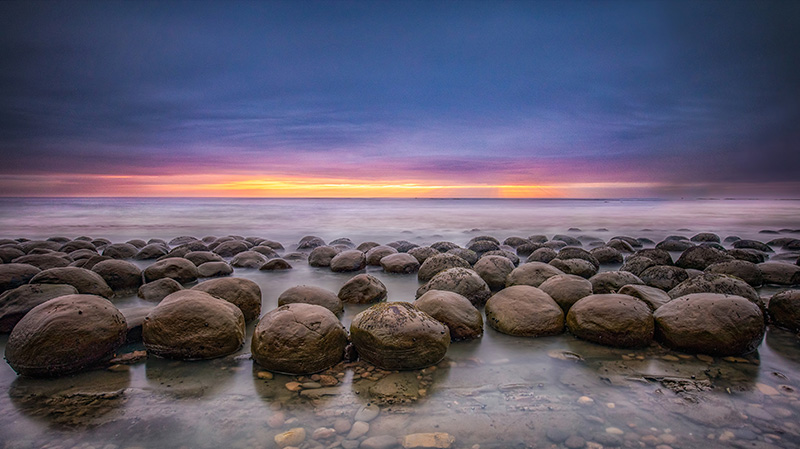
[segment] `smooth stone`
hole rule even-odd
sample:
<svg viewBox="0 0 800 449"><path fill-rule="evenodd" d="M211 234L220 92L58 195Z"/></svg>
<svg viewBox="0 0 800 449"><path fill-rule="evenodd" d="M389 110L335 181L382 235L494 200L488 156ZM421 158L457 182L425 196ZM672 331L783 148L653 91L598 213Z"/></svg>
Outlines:
<svg viewBox="0 0 800 449"><path fill-rule="evenodd" d="M433 433L418 433L405 435L402 440L402 445L405 449L420 448L433 448L446 449L452 446L455 441L455 437L447 433L439 432Z"/></svg>
<svg viewBox="0 0 800 449"><path fill-rule="evenodd" d="M740 278L749 284L754 287L760 287L764 281L762 272L755 263L736 259L738 260L716 263L708 266L705 271L709 273L724 274Z"/></svg>
<svg viewBox="0 0 800 449"><path fill-rule="evenodd" d="M763 282L766 284L785 285L800 285L800 266L777 262L765 262L757 265L762 274Z"/></svg>
<svg viewBox="0 0 800 449"><path fill-rule="evenodd" d="M694 246L684 251L675 263L676 266L686 269L690 269L705 270L708 266L717 263L731 261L735 259L723 250L707 246Z"/></svg>
<svg viewBox="0 0 800 449"><path fill-rule="evenodd" d="M73 286L64 284L26 284L11 290L6 291L0 295L0 333L10 333L16 324L32 309L54 298L68 295L77 294L78 292Z"/></svg>
<svg viewBox="0 0 800 449"><path fill-rule="evenodd" d="M417 272L421 265L419 259L408 253L397 253L395 254L391 254L381 258L379 262L384 271L388 273L405 274L409 274Z"/></svg>
<svg viewBox="0 0 800 449"><path fill-rule="evenodd" d="M233 240L229 240L231 241L226 241L214 246L211 250L215 253L224 258L232 258L237 254L246 251L250 248L247 243L241 241Z"/></svg>
<svg viewBox="0 0 800 449"><path fill-rule="evenodd" d="M384 284L377 278L371 275L362 273L355 276L347 281L340 289L337 296L343 303L358 304L366 304L378 302L385 300L387 296L387 290Z"/></svg>
<svg viewBox="0 0 800 449"><path fill-rule="evenodd" d="M617 293L623 286L631 284L637 284L644 285L644 282L638 276L626 271L609 271L596 274L589 279L592 285L593 293L596 294L606 294Z"/></svg>
<svg viewBox="0 0 800 449"><path fill-rule="evenodd" d="M292 446L298 446L305 441L306 437L306 432L304 428L300 427L296 428L293 428L285 432L275 435L274 440L276 444L280 448L284 448Z"/></svg>
<svg viewBox="0 0 800 449"><path fill-rule="evenodd" d="M617 347L642 347L648 345L653 338L654 330L654 322L652 313L647 304L640 300L631 296L619 294L596 294L584 298L575 303L567 314L566 323L571 333L580 338L597 343Z"/></svg>
<svg viewBox="0 0 800 449"><path fill-rule="evenodd" d="M673 288L690 277L685 269L676 266L660 265L656 265L646 269L638 276L646 285L667 291Z"/></svg>
<svg viewBox="0 0 800 449"><path fill-rule="evenodd" d="M790 330L794 332L800 332L800 290L784 290L773 295L769 301L768 310L770 316L776 325Z"/></svg>
<svg viewBox="0 0 800 449"><path fill-rule="evenodd" d="M381 435L367 438L360 443L359 449L392 449L396 448L399 444L398 440L396 437L389 435Z"/></svg>
<svg viewBox="0 0 800 449"><path fill-rule="evenodd" d="M115 243L107 246L103 249L102 255L109 257L113 259L132 259L139 252L138 248L128 243Z"/></svg>
<svg viewBox="0 0 800 449"><path fill-rule="evenodd" d="M262 254L256 251L246 250L238 253L231 258L230 265L236 268L246 268L259 269L268 259Z"/></svg>
<svg viewBox="0 0 800 449"><path fill-rule="evenodd" d="M480 312L466 297L454 292L439 290L429 290L415 301L414 305L420 310L428 314L448 327L452 341L468 340L481 337L483 333L483 318Z"/></svg>
<svg viewBox="0 0 800 449"><path fill-rule="evenodd" d="M380 261L384 258L398 253L397 249L386 245L378 245L373 247L366 251L366 260L368 265L373 266L379 266L381 265Z"/></svg>
<svg viewBox="0 0 800 449"><path fill-rule="evenodd" d="M242 312L246 322L254 320L261 314L262 293L260 288L257 283L248 279L228 277L203 281L192 288L192 290L202 291L229 302L238 307Z"/></svg>
<svg viewBox="0 0 800 449"><path fill-rule="evenodd" d="M293 268L291 264L285 260L281 258L275 258L268 261L263 265L261 266L260 271L273 271L288 270Z"/></svg>
<svg viewBox="0 0 800 449"><path fill-rule="evenodd" d="M308 260L308 264L313 267L330 267L331 261L335 256L341 252L337 247L327 246L320 246L313 249L309 255Z"/></svg>
<svg viewBox="0 0 800 449"><path fill-rule="evenodd" d="M142 284L142 272L136 265L124 260L109 259L98 263L93 266L91 270L98 274L105 280L107 284L115 293L120 294L136 292Z"/></svg>
<svg viewBox="0 0 800 449"><path fill-rule="evenodd" d="M592 284L586 279L579 276L567 274L562 274L551 277L542 283L539 287L542 291L548 294L562 309L566 313L572 306L576 302L582 298L592 294Z"/></svg>
<svg viewBox="0 0 800 449"><path fill-rule="evenodd" d="M222 262L225 260L217 254L210 251L192 251L187 253L183 257L190 261L198 267L208 262Z"/></svg>
<svg viewBox="0 0 800 449"><path fill-rule="evenodd" d="M447 269L454 268L471 268L471 264L457 255L446 253L430 256L421 265L417 273L418 279L423 282L428 282L437 274Z"/></svg>
<svg viewBox="0 0 800 449"><path fill-rule="evenodd" d="M143 271L143 275L145 283L164 278L171 278L182 284L196 281L198 276L197 267L191 262L182 258L175 257L160 260L149 266Z"/></svg>
<svg viewBox="0 0 800 449"><path fill-rule="evenodd" d="M474 270L486 283L492 291L500 290L505 287L505 282L507 277L515 268L514 264L507 257L494 255L488 255L479 259L474 266Z"/></svg>
<svg viewBox="0 0 800 449"><path fill-rule="evenodd" d="M163 278L155 281L143 284L138 290L137 296L147 301L159 302L164 299L168 295L183 289L180 283L170 278Z"/></svg>
<svg viewBox="0 0 800 449"><path fill-rule="evenodd" d="M622 264L624 261L624 257L621 251L617 248L609 246L599 246L601 247L594 248L590 251L591 255L602 265L618 264Z"/></svg>
<svg viewBox="0 0 800 449"><path fill-rule="evenodd" d="M630 284L622 287L617 293L632 296L641 300L647 304L652 312L673 299L664 291L658 288L644 285Z"/></svg>
<svg viewBox="0 0 800 449"><path fill-rule="evenodd" d="M168 252L167 248L163 245L158 243L153 243L147 245L140 249L134 257L134 259L141 260L147 260L156 259L163 256L167 254Z"/></svg>
<svg viewBox="0 0 800 449"><path fill-rule="evenodd" d="M404 253L413 256L421 265L426 259L435 255L440 254L440 251L429 246L422 247L413 248L406 253Z"/></svg>
<svg viewBox="0 0 800 449"><path fill-rule="evenodd" d="M540 337L560 334L564 329L564 313L560 306L546 293L535 287L524 285L516 285L504 289L494 295L487 301L485 310L487 322L492 328L509 335L529 337Z"/></svg>
<svg viewBox="0 0 800 449"><path fill-rule="evenodd" d="M551 248L547 247L540 247L533 251L526 259L526 263L539 262L547 264L551 261L557 257L557 251Z"/></svg>
<svg viewBox="0 0 800 449"><path fill-rule="evenodd" d="M357 411L354 417L354 420L357 421L369 422L376 418L380 414L381 410L376 404L368 403Z"/></svg>
<svg viewBox="0 0 800 449"><path fill-rule="evenodd" d="M346 437L346 439L353 440L357 439L367 434L370 426L367 422L359 421L353 422L353 424L349 432Z"/></svg>
<svg viewBox="0 0 800 449"><path fill-rule="evenodd" d="M26 264L35 266L41 270L46 270L52 268L64 267L68 266L73 261L67 256L60 256L52 253L50 254L30 254L13 259L12 263Z"/></svg>
<svg viewBox="0 0 800 449"><path fill-rule="evenodd" d="M762 302L758 294L753 287L742 280L734 277L722 274L706 273L701 274L701 275L688 279L669 291L668 293L673 299L693 293L715 293L739 296L746 298L757 304L761 304Z"/></svg>
<svg viewBox="0 0 800 449"><path fill-rule="evenodd" d="M333 272L347 272L358 271L364 269L366 265L366 258L363 252L356 250L348 250L338 253L330 262L330 267Z"/></svg>
<svg viewBox="0 0 800 449"><path fill-rule="evenodd" d="M114 292L100 275L90 270L74 267L62 267L45 270L35 275L30 281L31 284L66 284L71 285L77 289L80 294L84 294L101 296L105 298L110 298L114 296Z"/></svg>
<svg viewBox="0 0 800 449"><path fill-rule="evenodd" d="M506 287L517 285L527 285L535 287L539 287L542 283L551 277L565 274L567 274L555 267L546 263L540 262L526 262L513 270L508 276L506 280Z"/></svg>
<svg viewBox="0 0 800 449"><path fill-rule="evenodd" d="M208 261L197 266L198 278L206 278L230 276L235 272L232 266L226 262L222 261Z"/></svg>
<svg viewBox="0 0 800 449"><path fill-rule="evenodd" d="M8 263L4 264L0 264L0 292L2 292L16 288L27 283L37 274L41 272L39 268L27 264Z"/></svg>
<svg viewBox="0 0 800 449"><path fill-rule="evenodd" d="M417 289L416 298L420 297L429 290L438 290L451 291L459 294L465 297L476 307L482 307L491 295L491 291L485 281L473 270L464 268L451 268L437 273L429 282Z"/></svg>
<svg viewBox="0 0 800 449"><path fill-rule="evenodd" d="M320 287L313 286L299 285L300 286L291 287L279 295L278 300L278 305L280 306L295 303L302 303L318 305L326 308L337 315L343 313L343 303L336 293Z"/></svg>

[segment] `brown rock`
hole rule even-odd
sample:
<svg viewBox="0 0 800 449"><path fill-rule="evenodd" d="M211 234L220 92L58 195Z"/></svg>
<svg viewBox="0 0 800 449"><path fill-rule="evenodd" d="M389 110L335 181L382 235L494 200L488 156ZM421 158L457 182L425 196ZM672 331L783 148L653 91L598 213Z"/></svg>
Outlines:
<svg viewBox="0 0 800 449"><path fill-rule="evenodd" d="M541 284L539 288L553 299L561 308L566 313L571 307L576 302L582 298L592 294L592 284L586 279L575 275L563 274L551 277Z"/></svg>
<svg viewBox="0 0 800 449"><path fill-rule="evenodd" d="M489 325L500 332L510 335L532 337L556 335L564 331L564 313L560 306L546 293L535 287L525 285L510 286L492 296L486 303L486 318Z"/></svg>
<svg viewBox="0 0 800 449"><path fill-rule="evenodd" d="M79 293L72 285L50 284L26 284L5 292L0 295L0 333L9 333L20 319L31 310L37 306L53 298Z"/></svg>
<svg viewBox="0 0 800 449"><path fill-rule="evenodd" d="M426 282L432 279L438 273L447 269L459 267L464 268L471 268L471 265L467 261L460 257L453 254L444 253L444 254L435 255L428 258L420 267L417 275L419 280L423 282Z"/></svg>
<svg viewBox="0 0 800 449"><path fill-rule="evenodd" d="M41 270L31 265L25 264L7 263L5 264L0 264L0 292L13 289L22 285L26 284L37 274L41 272Z"/></svg>
<svg viewBox="0 0 800 449"><path fill-rule="evenodd" d="M182 286L176 281L170 278L164 278L144 284L138 289L137 295L141 298L148 301L158 302L162 300L167 296L172 293L182 290Z"/></svg>
<svg viewBox="0 0 800 449"><path fill-rule="evenodd" d="M111 298L114 294L110 287L100 275L92 271L86 269L74 267L62 267L45 270L35 275L30 281L30 283L47 284L66 284L71 285L77 289L79 293L84 294L101 296L107 298Z"/></svg>
<svg viewBox="0 0 800 449"><path fill-rule="evenodd" d="M260 287L254 282L250 280L242 278L221 278L204 281L196 285L191 289L208 293L217 298L222 299L231 303L238 307L242 312L247 323L259 317L261 311L262 295Z"/></svg>
<svg viewBox="0 0 800 449"><path fill-rule="evenodd" d="M478 260L473 267L475 271L486 283L493 292L504 288L506 279L516 266L506 257L495 255L486 255Z"/></svg>
<svg viewBox="0 0 800 449"><path fill-rule="evenodd" d="M366 265L366 259L363 252L356 250L347 250L339 253L331 260L330 265L331 270L335 272L347 272L358 271L364 269Z"/></svg>
<svg viewBox="0 0 800 449"><path fill-rule="evenodd" d="M385 300L387 296L387 290L384 284L374 276L366 274L359 274L347 281L338 292L338 297L343 303L363 304L367 304Z"/></svg>
<svg viewBox="0 0 800 449"><path fill-rule="evenodd" d="M654 328L653 314L648 306L642 301L631 296L619 294L595 294L584 298L575 303L568 313L566 322L570 332L580 338L597 343L617 347L638 347L648 345L653 338Z"/></svg>
<svg viewBox="0 0 800 449"><path fill-rule="evenodd" d="M303 303L319 305L331 310L334 314L338 315L343 312L343 303L335 293L324 288L313 286L300 285L285 290L278 298L278 306L295 303Z"/></svg>
<svg viewBox="0 0 800 449"><path fill-rule="evenodd" d="M468 340L481 337L483 333L483 319L479 310L475 308L467 298L457 293L438 290L430 290L418 298L414 304L416 307L447 326L449 330L452 341Z"/></svg>
<svg viewBox="0 0 800 449"><path fill-rule="evenodd" d="M380 259L380 264L384 271L388 273L407 274L414 273L418 271L420 267L420 261L412 255L408 253L397 253L388 255Z"/></svg>
<svg viewBox="0 0 800 449"><path fill-rule="evenodd" d="M438 290L453 291L467 298L476 307L482 307L491 295L491 291L485 282L477 273L470 269L460 268L451 268L438 273L428 282L417 290L417 299L429 290Z"/></svg>
<svg viewBox="0 0 800 449"><path fill-rule="evenodd" d="M118 294L126 294L136 292L142 284L142 272L137 266L127 261L114 259L109 259L98 263L93 266L91 270L100 275L114 292Z"/></svg>
<svg viewBox="0 0 800 449"><path fill-rule="evenodd" d="M198 276L197 267L191 262L185 259L184 258L169 258L160 260L146 268L143 273L145 283L151 282L163 278L172 278L181 284L185 284L191 282L196 281Z"/></svg>

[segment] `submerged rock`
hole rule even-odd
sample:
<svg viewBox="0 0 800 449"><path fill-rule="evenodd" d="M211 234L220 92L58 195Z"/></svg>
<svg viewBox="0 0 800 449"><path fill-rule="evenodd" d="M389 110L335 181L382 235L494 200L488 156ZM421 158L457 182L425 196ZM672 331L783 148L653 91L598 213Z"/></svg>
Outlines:
<svg viewBox="0 0 800 449"><path fill-rule="evenodd" d="M275 258L268 261L263 265L261 266L260 271L275 271L288 270L294 268L287 261L281 258Z"/></svg>
<svg viewBox="0 0 800 449"><path fill-rule="evenodd" d="M198 277L201 278L222 277L232 275L234 271L233 267L226 262L222 261L209 261L197 266Z"/></svg>
<svg viewBox="0 0 800 449"><path fill-rule="evenodd" d="M516 336L535 337L547 336L560 334L564 329L564 313L560 306L546 293L538 288L526 285L518 285L505 288L491 297L487 302L485 311L487 322L491 327L503 333Z"/></svg>
<svg viewBox="0 0 800 449"><path fill-rule="evenodd" d="M758 269L761 271L764 283L768 284L785 285L800 285L800 267L786 263L776 262L765 262L757 265Z"/></svg>
<svg viewBox="0 0 800 449"><path fill-rule="evenodd" d="M398 253L397 249L386 245L379 245L371 248L366 252L366 260L368 265L373 266L380 266L382 258Z"/></svg>
<svg viewBox="0 0 800 449"><path fill-rule="evenodd" d="M684 251L675 263L676 266L686 269L691 269L704 270L710 265L721 262L727 262L735 259L723 250L707 246L694 246Z"/></svg>
<svg viewBox="0 0 800 449"><path fill-rule="evenodd" d="M313 249L309 255L308 260L308 264L313 267L330 267L331 261L335 256L341 252L339 249L332 246L320 246Z"/></svg>
<svg viewBox="0 0 800 449"><path fill-rule="evenodd" d="M492 291L497 291L504 288L506 279L515 267L512 261L506 257L497 255L486 255L478 260L474 266L474 270L486 283Z"/></svg>
<svg viewBox="0 0 800 449"><path fill-rule="evenodd" d="M654 330L653 314L647 304L634 297L621 294L596 294L584 298L576 302L568 312L566 322L570 332L580 338L597 343L617 347L638 347L647 346L653 338Z"/></svg>
<svg viewBox="0 0 800 449"><path fill-rule="evenodd" d="M363 252L356 250L347 250L339 253L330 260L330 269L335 272L347 272L358 271L364 269L366 265L366 258Z"/></svg>
<svg viewBox="0 0 800 449"><path fill-rule="evenodd" d="M331 310L334 314L338 315L343 312L343 303L334 292L320 287L301 285L286 289L278 298L278 306L294 303L303 303L319 305Z"/></svg>
<svg viewBox="0 0 800 449"><path fill-rule="evenodd" d="M604 294L615 293L621 288L626 285L633 284L637 284L644 285L644 283L638 276L626 271L609 271L599 273L593 276L589 280L592 285L594 294Z"/></svg>
<svg viewBox="0 0 800 449"><path fill-rule="evenodd" d="M479 310L465 297L455 292L436 290L430 290L415 301L414 305L420 310L446 325L449 330L452 341L468 340L478 338L483 335L483 317Z"/></svg>
<svg viewBox="0 0 800 449"><path fill-rule="evenodd" d="M641 273L639 277L646 285L658 288L666 291L670 290L690 277L685 269L675 266L657 265L648 268Z"/></svg>
<svg viewBox="0 0 800 449"><path fill-rule="evenodd" d="M506 287L517 285L527 285L535 287L539 287L543 282L553 276L566 274L554 266L541 262L526 262L513 270L508 276L506 280Z"/></svg>

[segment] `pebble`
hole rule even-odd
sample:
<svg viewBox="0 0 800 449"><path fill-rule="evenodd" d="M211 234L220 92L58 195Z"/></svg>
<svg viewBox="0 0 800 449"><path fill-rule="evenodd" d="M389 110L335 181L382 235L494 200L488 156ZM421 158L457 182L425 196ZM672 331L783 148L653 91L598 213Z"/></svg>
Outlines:
<svg viewBox="0 0 800 449"><path fill-rule="evenodd" d="M670 446L665 444L661 444L661 445L656 446L656 449L674 449Z"/></svg>
<svg viewBox="0 0 800 449"><path fill-rule="evenodd" d="M729 431L725 431L718 437L719 441L729 441L735 438L735 434L733 432Z"/></svg>
<svg viewBox="0 0 800 449"><path fill-rule="evenodd" d="M376 404L368 403L355 413L354 420L358 421L369 422L376 418L380 413L380 409Z"/></svg>
<svg viewBox="0 0 800 449"><path fill-rule="evenodd" d="M398 444L397 438L390 435L382 435L378 436L370 437L362 441L359 447L361 449L390 449L395 448Z"/></svg>
<svg viewBox="0 0 800 449"><path fill-rule="evenodd" d="M273 428L277 428L282 427L286 419L285 414L280 412L274 414L267 418L267 423L269 427Z"/></svg>
<svg viewBox="0 0 800 449"><path fill-rule="evenodd" d="M594 400L591 398L587 396L582 396L578 398L577 402L581 405L590 405L594 403Z"/></svg>
<svg viewBox="0 0 800 449"><path fill-rule="evenodd" d="M708 355L702 354L697 354L696 357L700 360L707 363L712 363L714 362L714 358Z"/></svg>
<svg viewBox="0 0 800 449"><path fill-rule="evenodd" d="M676 362L680 360L677 356L671 355L665 355L661 357L663 360Z"/></svg>
<svg viewBox="0 0 800 449"><path fill-rule="evenodd" d="M603 445L596 442L590 441L586 443L586 448L589 449L604 449Z"/></svg>
<svg viewBox="0 0 800 449"><path fill-rule="evenodd" d="M320 375L319 382L323 387L327 387L334 386L338 384L338 380L336 377L329 375Z"/></svg>
<svg viewBox="0 0 800 449"><path fill-rule="evenodd" d="M300 382L292 381L287 383L286 382L285 386L289 391L296 392L301 390L302 389L302 385Z"/></svg>
<svg viewBox="0 0 800 449"><path fill-rule="evenodd" d="M267 371L260 371L257 373L257 377L260 379L266 380L270 380L274 377L272 373Z"/></svg>
<svg viewBox="0 0 800 449"><path fill-rule="evenodd" d="M304 428L299 427L297 428L293 428L285 432L275 435L274 440L277 446L281 448L285 448L289 446L298 446L305 440L306 436L306 432Z"/></svg>
<svg viewBox="0 0 800 449"><path fill-rule="evenodd" d="M614 409L616 407L615 403L606 403L606 407L610 409Z"/></svg>
<svg viewBox="0 0 800 449"><path fill-rule="evenodd" d="M341 447L344 449L357 449L359 446L359 441L353 440L345 440L341 442Z"/></svg>
<svg viewBox="0 0 800 449"><path fill-rule="evenodd" d="M349 440L354 440L359 438L365 435L369 430L369 423L362 421L357 421L352 425L351 429L346 438Z"/></svg>
<svg viewBox="0 0 800 449"><path fill-rule="evenodd" d="M660 443L661 443L661 440L657 437L653 435L645 435L640 438L640 439L644 444L651 447L656 446Z"/></svg>
<svg viewBox="0 0 800 449"><path fill-rule="evenodd" d="M317 389L322 387L321 383L315 382L305 382L300 385L303 389Z"/></svg>
<svg viewBox="0 0 800 449"><path fill-rule="evenodd" d="M576 435L572 435L564 441L564 446L570 449L579 449L585 447L586 443L584 439Z"/></svg>
<svg viewBox="0 0 800 449"><path fill-rule="evenodd" d="M439 432L435 433L420 433L407 435L403 438L402 445L405 449L418 448L430 448L447 449L455 442L455 438L448 433Z"/></svg>
<svg viewBox="0 0 800 449"><path fill-rule="evenodd" d="M609 427L605 429L606 433L614 435L623 435L624 433L624 431L616 427Z"/></svg>
<svg viewBox="0 0 800 449"><path fill-rule="evenodd" d="M340 418L334 421L333 427L337 433L342 434L349 431L352 426L351 422L348 419Z"/></svg>
<svg viewBox="0 0 800 449"><path fill-rule="evenodd" d="M312 434L312 439L317 440L323 440L328 439L336 435L336 430L332 428L321 427L314 430Z"/></svg>
<svg viewBox="0 0 800 449"><path fill-rule="evenodd" d="M546 432L546 437L555 443L560 443L565 441L570 435L570 431L557 427L550 427Z"/></svg>
<svg viewBox="0 0 800 449"><path fill-rule="evenodd" d="M674 444L677 440L677 438L673 435L668 433L664 433L660 435L659 434L659 438L663 443L670 444Z"/></svg>
<svg viewBox="0 0 800 449"><path fill-rule="evenodd" d="M762 383L758 383L757 382L756 387L761 393L765 395L772 396L778 395L780 394L777 389L768 385Z"/></svg>

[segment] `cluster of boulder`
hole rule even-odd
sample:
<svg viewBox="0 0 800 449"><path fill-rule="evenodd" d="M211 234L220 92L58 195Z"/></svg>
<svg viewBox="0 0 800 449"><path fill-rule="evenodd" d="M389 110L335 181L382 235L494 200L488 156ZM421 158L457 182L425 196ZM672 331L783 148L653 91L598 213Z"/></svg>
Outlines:
<svg viewBox="0 0 800 449"><path fill-rule="evenodd" d="M568 331L581 339L616 347L643 347L654 341L681 351L719 355L739 355L758 348L768 323L800 332L800 290L783 290L765 302L754 289L763 285L800 286L800 267L797 262L800 240L782 237L765 243L729 237L724 248L716 234L702 233L689 238L671 235L659 243L620 235L605 242L595 237L571 235L510 237L501 242L492 236L473 237L464 247L445 241L421 246L402 240L382 245L373 241L356 245L345 237L326 244L320 237L304 236L288 253L280 243L266 239L231 236L113 243L104 239L0 240L0 332L10 332L5 358L20 375L56 377L107 363L122 344L140 339L152 355L183 360L207 359L228 355L242 348L247 323L260 318L252 339L251 354L258 364L271 371L294 374L321 372L347 357L359 357L385 370L419 369L437 363L444 357L451 342L481 337L484 322L501 333L524 337L545 337ZM288 260L306 260L312 267L326 267L335 272L359 272L371 265L391 274L415 275L420 283L414 303L386 302L387 288L377 277L365 272L356 274L336 292L305 284L292 287L278 297L278 307L261 316L262 294L256 282L230 276L237 267L269 271L292 268ZM135 293L156 306L120 311L108 300ZM353 318L349 331L339 321L345 304L374 304ZM142 271L132 260L153 260Z"/></svg>

